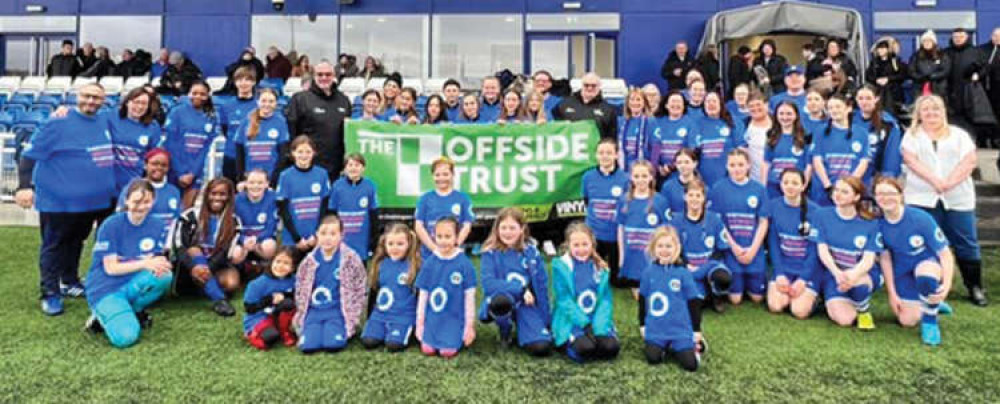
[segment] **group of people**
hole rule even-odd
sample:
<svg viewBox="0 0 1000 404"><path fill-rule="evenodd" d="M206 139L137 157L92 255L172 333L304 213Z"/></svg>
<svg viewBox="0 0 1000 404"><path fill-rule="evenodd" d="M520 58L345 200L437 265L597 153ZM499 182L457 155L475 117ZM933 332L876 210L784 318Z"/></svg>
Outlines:
<svg viewBox="0 0 1000 404"><path fill-rule="evenodd" d="M875 85L864 85L852 96L805 86L806 67L791 65L782 72L783 91L766 98L755 86L737 84L729 101L698 77L662 96L653 84L629 91L622 113L603 99L597 74L584 75L580 90L562 99L550 94L552 75L537 71L530 94L502 88L499 78L484 78L480 94L462 96L461 84L451 79L416 112L416 92L391 75L382 90L363 93L360 119L409 124L542 124L551 120L593 120L602 135L594 154L598 165L584 176L582 195L587 204L586 219L564 228L564 249L547 270L519 208L502 209L482 247L479 274L463 250L475 220L472 198L454 187L455 163L443 156L430 166L434 185L416 203L413 224L379 222L377 184L365 177L365 157L344 150L343 123L352 116L352 102L337 89L338 67L324 60L313 67L312 82L279 112L275 91L257 88L258 72L250 65L233 70L234 101L214 106L206 83L192 80L185 98L160 122L157 92L147 87L129 92L118 111L98 112L106 94L98 83L80 88L77 108L60 112L33 137L22 153L17 203L40 211L42 312L51 315L63 313L62 297L85 297L92 313L87 329L104 333L115 347L129 347L152 322L146 308L170 291L207 296L215 313L230 317L238 312L229 301L244 285L244 337L253 346L264 350L280 342L307 353L341 351L356 334L366 348L400 351L416 340L424 354L452 357L476 339L476 321L498 324L501 342L543 357L556 348L576 361L614 358L619 351L611 287L631 288L649 363L672 358L693 372L708 344L701 331L702 307L766 301L769 310L806 318L822 306L836 325L873 329L869 299L883 285L900 325L920 327L925 344L941 344L937 315L951 289L954 267L959 267L974 304L986 305L974 212L975 145L966 131L949 124L944 99L931 93L916 99L912 126L905 128L885 109ZM82 247L94 223L99 223L91 268L84 284L76 274ZM222 176L206 175L205 162L212 140L226 138ZM479 280L485 296L476 310Z"/></svg>
<svg viewBox="0 0 1000 404"><path fill-rule="evenodd" d="M153 66L152 55L143 49L123 49L118 62L113 59L108 48L101 46L95 47L92 43L88 42L78 49L74 48L74 43L69 40L64 40L61 45L60 52L52 57L46 69L46 75L51 76L91 77L118 76L125 77L147 75Z"/></svg>

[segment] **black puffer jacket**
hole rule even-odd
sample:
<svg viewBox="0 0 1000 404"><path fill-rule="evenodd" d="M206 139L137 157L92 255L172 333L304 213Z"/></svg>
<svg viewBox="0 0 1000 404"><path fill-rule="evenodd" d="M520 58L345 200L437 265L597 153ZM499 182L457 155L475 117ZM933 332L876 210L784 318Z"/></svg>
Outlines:
<svg viewBox="0 0 1000 404"><path fill-rule="evenodd" d="M554 120L576 121L591 120L595 121L602 138L615 138L618 118L618 113L615 107L603 100L601 93L585 104L579 91L565 98L552 110Z"/></svg>
<svg viewBox="0 0 1000 404"><path fill-rule="evenodd" d="M944 53L939 51L936 56L931 52L920 50L912 55L909 65L909 71L910 77L913 81L914 98L919 97L922 93L924 85L929 83L933 93L942 97L947 100L948 94L948 78L950 75L951 67L950 58Z"/></svg>
<svg viewBox="0 0 1000 404"><path fill-rule="evenodd" d="M180 95L187 94L193 82L202 78L202 71L189 60L185 59L183 63L179 68L177 65L170 65L164 74L161 79L161 86L156 90L160 93L167 94Z"/></svg>
<svg viewBox="0 0 1000 404"><path fill-rule="evenodd" d="M686 87L685 80L688 71L696 65L695 59L691 55L689 51L686 55L684 59L680 58L676 51L671 51L661 67L661 75L668 83L670 90L683 89ZM674 74L675 69L681 69L680 76Z"/></svg>
<svg viewBox="0 0 1000 404"><path fill-rule="evenodd" d="M762 56L754 61L754 66L762 66L767 70L770 82L770 84L774 94L775 94L785 91L784 78L784 72L788 65L785 57L776 53L770 58L766 62Z"/></svg>
<svg viewBox="0 0 1000 404"><path fill-rule="evenodd" d="M973 74L977 74L982 72L984 63L984 58L980 49L975 47L968 41L962 45L956 45L951 40L950 45L944 52L950 60L951 64L951 70L948 78L949 106L953 108L957 111L965 111L972 106L966 104L964 95L967 86L971 83Z"/></svg>
<svg viewBox="0 0 1000 404"><path fill-rule="evenodd" d="M327 170L332 180L338 178L343 165L344 151L344 120L352 115L351 103L349 99L337 89L335 83L330 94L324 93L315 82L311 83L309 91L303 91L295 94L291 99L285 110L285 114L289 127L289 133L293 136L304 134L310 137L317 150L315 163Z"/></svg>
<svg viewBox="0 0 1000 404"><path fill-rule="evenodd" d="M866 71L866 81L870 84L878 88L880 97L886 110L898 116L900 110L900 106L903 102L904 98L903 89L903 84L907 77L907 66L896 55L889 53L885 59L874 56ZM876 83L879 78L888 78L886 85L880 85Z"/></svg>

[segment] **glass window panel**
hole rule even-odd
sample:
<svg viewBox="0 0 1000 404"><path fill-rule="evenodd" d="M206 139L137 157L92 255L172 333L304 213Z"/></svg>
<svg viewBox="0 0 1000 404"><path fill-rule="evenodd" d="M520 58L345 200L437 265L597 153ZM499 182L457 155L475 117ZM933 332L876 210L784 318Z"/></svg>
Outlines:
<svg viewBox="0 0 1000 404"><path fill-rule="evenodd" d="M387 73L397 71L404 77L424 78L427 73L427 55L429 36L429 17L425 15L388 15L380 16L358 15L341 15L341 52L357 56L358 64L362 67L367 56L372 56L381 61Z"/></svg>
<svg viewBox="0 0 1000 404"><path fill-rule="evenodd" d="M521 15L490 14L492 15L434 15L432 73L434 77L442 77L455 78L465 83L474 83L501 70L508 69L516 73L522 72L523 46L522 19Z"/></svg>
<svg viewBox="0 0 1000 404"><path fill-rule="evenodd" d="M114 60L119 61L122 50L127 48L132 50L141 49L145 50L156 57L161 46L162 16L80 16L80 44L91 42L96 46L106 46ZM56 49L61 44L55 44Z"/></svg>
<svg viewBox="0 0 1000 404"><path fill-rule="evenodd" d="M322 59L336 60L337 49L337 15L318 15L315 21L310 21L307 16L257 15L252 18L251 43L257 51L258 55L266 55L267 49L271 46L275 46L286 55L295 50L299 56L308 55L312 64L316 64Z"/></svg>

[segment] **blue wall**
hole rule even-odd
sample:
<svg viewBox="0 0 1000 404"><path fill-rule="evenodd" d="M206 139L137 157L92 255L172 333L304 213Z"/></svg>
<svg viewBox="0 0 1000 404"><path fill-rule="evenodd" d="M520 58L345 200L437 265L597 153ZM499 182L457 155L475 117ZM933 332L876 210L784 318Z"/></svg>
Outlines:
<svg viewBox="0 0 1000 404"><path fill-rule="evenodd" d="M163 41L167 47L185 50L208 75L220 75L225 65L236 59L240 49L248 45L250 40L250 17L254 14L274 14L270 0L0 0L0 15L22 15L27 4L45 5L49 15L163 15ZM616 12L621 14L621 28L618 39L618 73L632 83L656 82L663 84L659 76L659 67L675 41L685 39L694 44L700 39L706 19L719 10L758 4L761 0L573 0L582 2L582 12ZM322 14L463 13L562 13L563 0L356 0L354 5L341 5L335 0L286 0L286 12L292 14L318 13ZM986 41L993 27L1000 25L1000 0L940 0L934 9L915 9L913 0L802 0L812 2L857 8L864 17L869 39L875 34L872 30L872 16L875 11L976 11L979 41Z"/></svg>

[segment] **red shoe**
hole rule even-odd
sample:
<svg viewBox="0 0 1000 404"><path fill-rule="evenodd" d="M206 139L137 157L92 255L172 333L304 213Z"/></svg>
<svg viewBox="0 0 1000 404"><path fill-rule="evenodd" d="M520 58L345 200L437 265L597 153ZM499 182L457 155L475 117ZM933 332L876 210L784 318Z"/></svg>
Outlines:
<svg viewBox="0 0 1000 404"><path fill-rule="evenodd" d="M293 333L289 332L287 333L282 333L281 337L284 345L288 347L291 347L296 345L297 343L297 339Z"/></svg>

